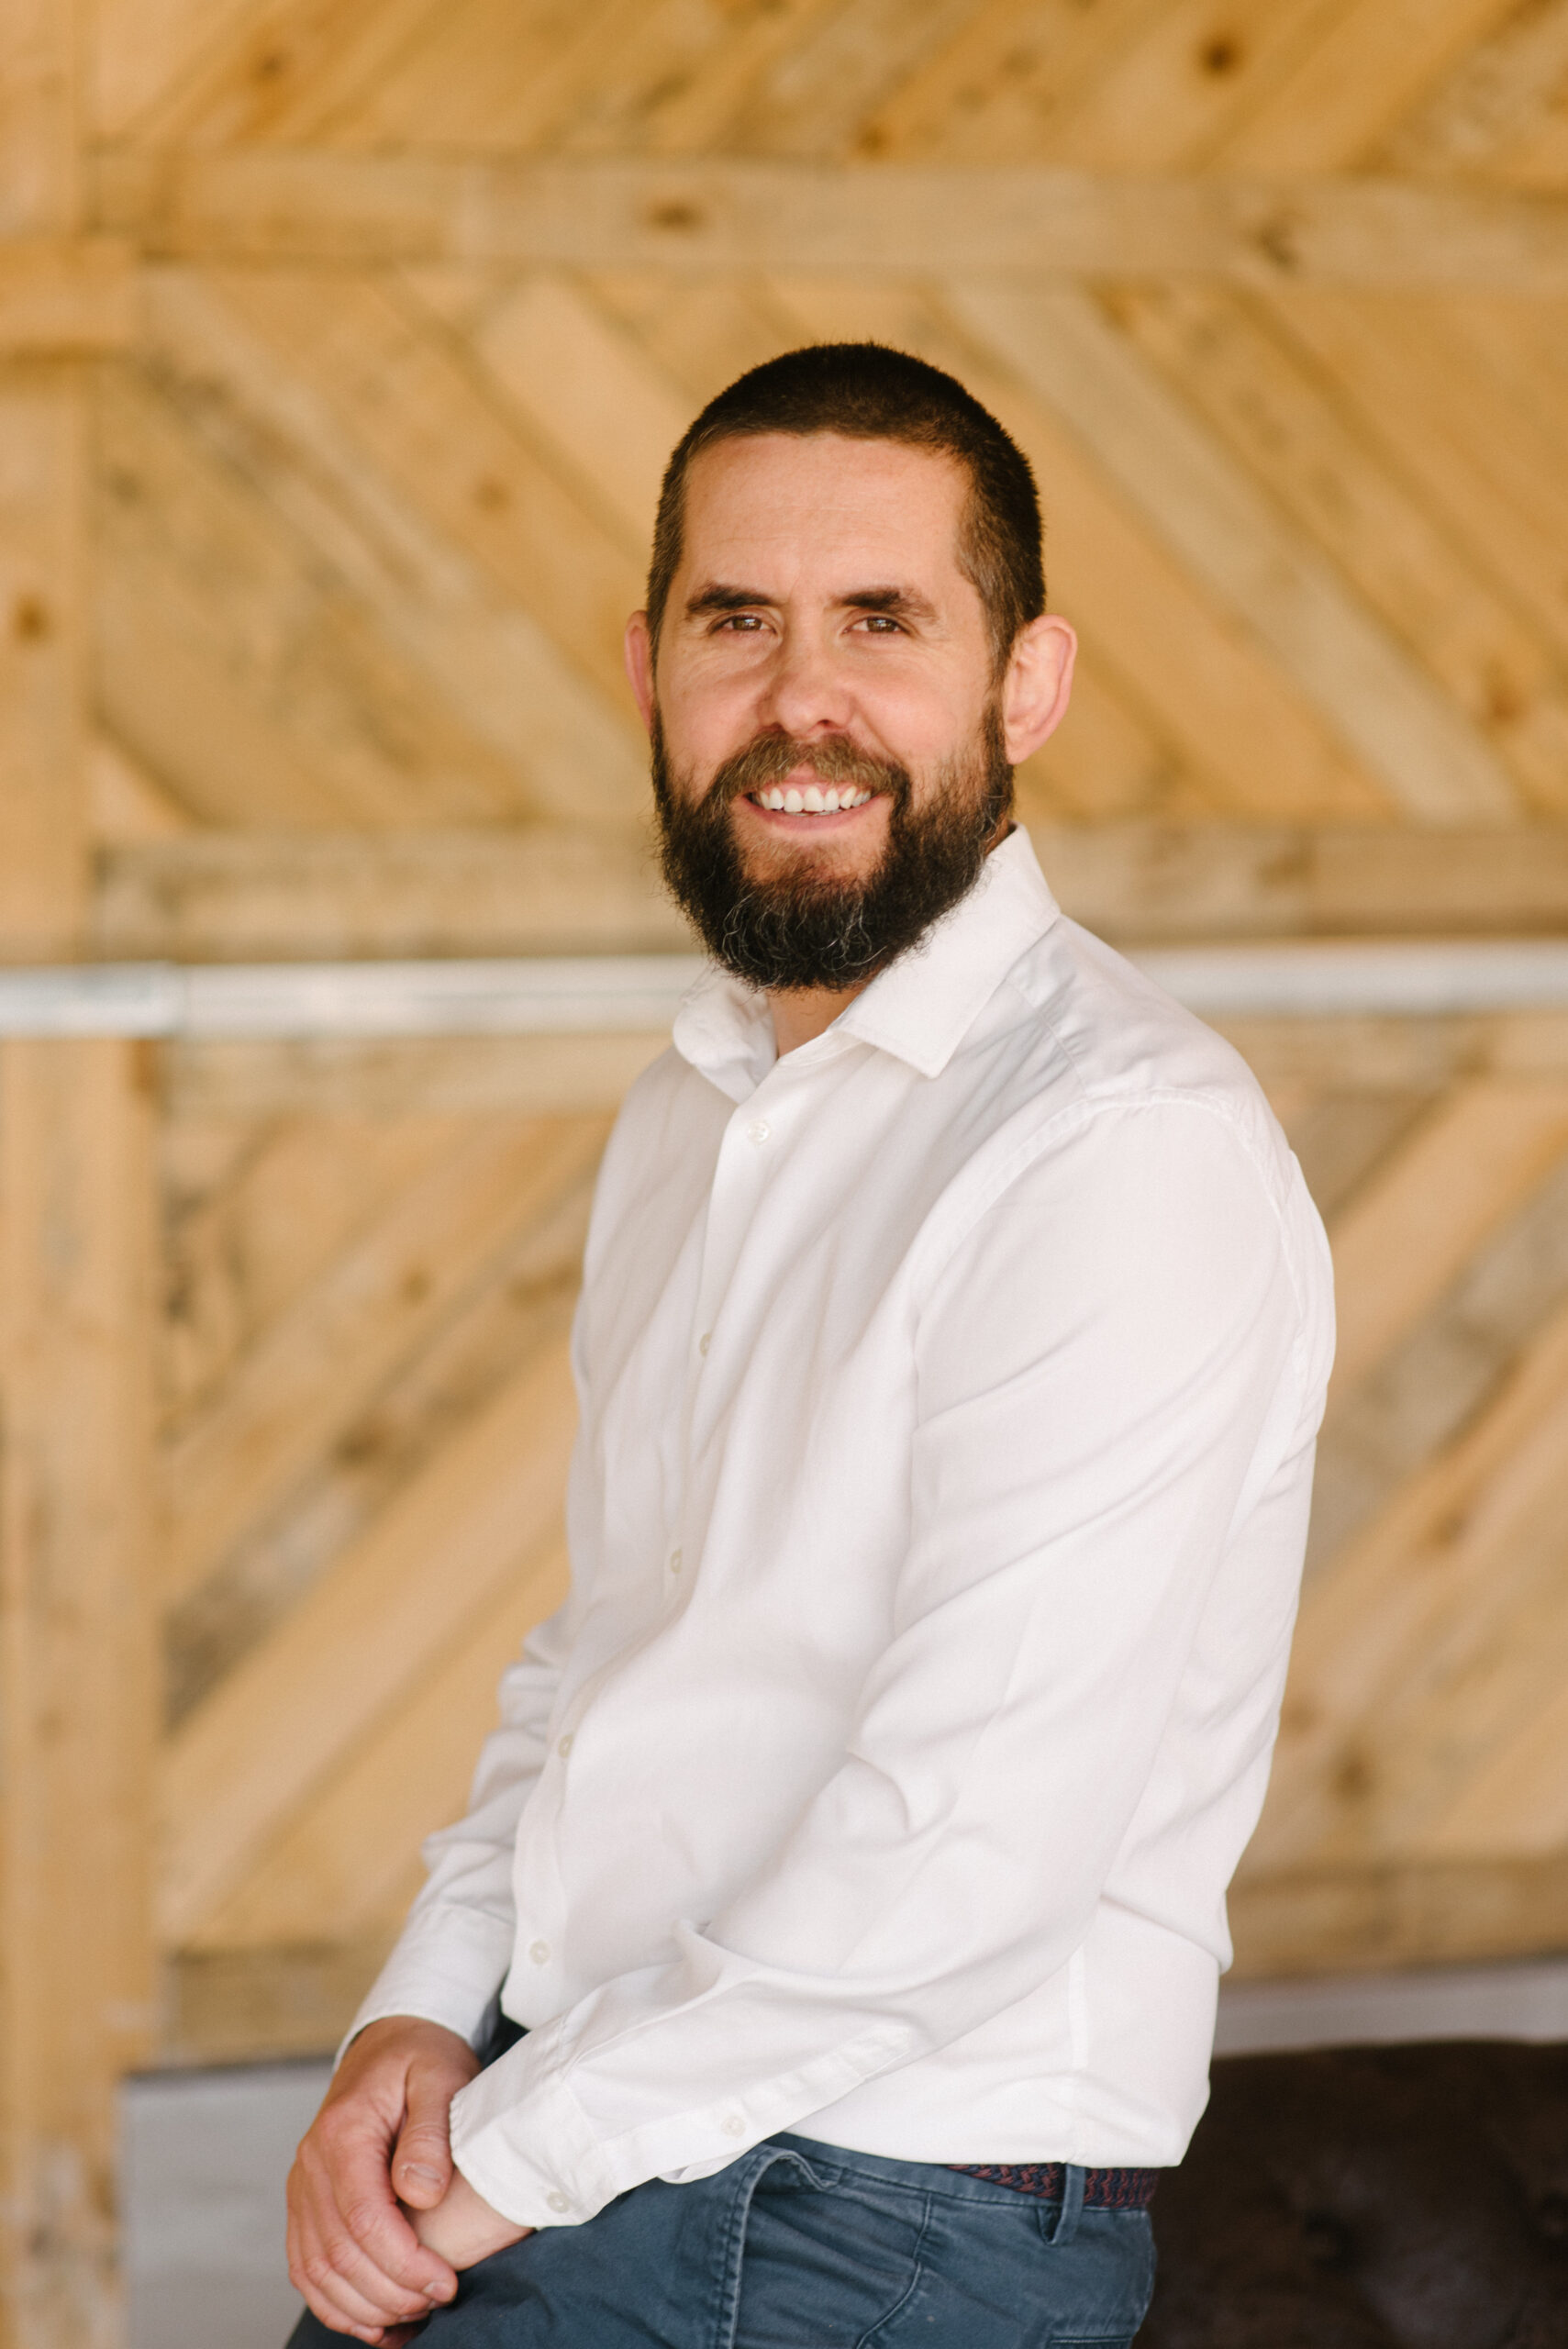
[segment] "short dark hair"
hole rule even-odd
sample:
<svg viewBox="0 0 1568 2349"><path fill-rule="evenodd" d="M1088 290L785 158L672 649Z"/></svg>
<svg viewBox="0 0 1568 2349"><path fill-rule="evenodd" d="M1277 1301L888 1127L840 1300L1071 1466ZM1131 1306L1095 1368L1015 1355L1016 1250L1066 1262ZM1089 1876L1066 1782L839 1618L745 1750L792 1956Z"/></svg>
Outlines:
<svg viewBox="0 0 1568 2349"><path fill-rule="evenodd" d="M748 371L713 399L690 426L671 457L662 484L647 588L647 619L656 647L683 548L685 483L692 458L720 440L773 433L885 440L951 456L969 471L971 490L961 530L959 564L977 589L984 607L997 674L1005 668L1019 630L1045 610L1041 516L1035 479L1028 460L998 421L956 378L911 354L874 342L814 344L791 351Z"/></svg>

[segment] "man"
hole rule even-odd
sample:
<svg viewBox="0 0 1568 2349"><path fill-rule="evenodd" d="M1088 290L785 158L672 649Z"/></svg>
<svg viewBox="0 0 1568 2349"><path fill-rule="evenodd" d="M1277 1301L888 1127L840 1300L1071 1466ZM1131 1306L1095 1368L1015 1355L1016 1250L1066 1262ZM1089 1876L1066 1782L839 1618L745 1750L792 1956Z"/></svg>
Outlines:
<svg viewBox="0 0 1568 2349"><path fill-rule="evenodd" d="M1074 640L1045 606L1033 477L999 425L949 376L875 345L795 351L743 377L700 416L672 459L628 667L650 729L666 874L714 958L617 1124L600 1179L574 1345L583 1415L569 1500L573 1596L507 1675L466 1821L431 1841L429 1882L365 2008L291 2181L291 2266L313 2310L295 2339L401 2342L423 2318L428 2344L688 2349L990 2349L1131 2339L1152 2283L1148 2204L1158 2167L1179 2160L1204 2100L1229 1879L1260 1809L1285 1667L1332 1329L1327 1251L1296 1169L1254 1085L1231 1052L1056 908L1010 812L1012 767L1045 741L1067 707Z"/></svg>

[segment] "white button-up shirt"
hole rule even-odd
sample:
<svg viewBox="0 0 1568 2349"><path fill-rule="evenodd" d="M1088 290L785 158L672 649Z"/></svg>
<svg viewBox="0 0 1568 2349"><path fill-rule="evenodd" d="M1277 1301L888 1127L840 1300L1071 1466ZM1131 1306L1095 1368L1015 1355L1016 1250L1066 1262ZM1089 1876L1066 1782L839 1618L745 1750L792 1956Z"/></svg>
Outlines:
<svg viewBox="0 0 1568 2349"><path fill-rule="evenodd" d="M1229 1959L1224 1890L1260 1810L1285 1670L1333 1330L1328 1250L1297 1168L1251 1074L1226 1045L1054 906L1023 832L1011 834L966 900L814 1041L779 1060L764 1000L716 970L686 999L670 1050L633 1086L600 1177L574 1343L583 1414L569 1496L573 1593L506 1675L467 1820L430 1840L428 1884L356 2025L392 2012L428 2017L478 2041L495 1997L528 2034L460 2093L451 2110L455 2158L483 2196L518 2224L580 2222L640 2180L703 2176L778 2129L918 2162L1163 2165L1178 2161L1205 2101L1218 1975Z"/></svg>

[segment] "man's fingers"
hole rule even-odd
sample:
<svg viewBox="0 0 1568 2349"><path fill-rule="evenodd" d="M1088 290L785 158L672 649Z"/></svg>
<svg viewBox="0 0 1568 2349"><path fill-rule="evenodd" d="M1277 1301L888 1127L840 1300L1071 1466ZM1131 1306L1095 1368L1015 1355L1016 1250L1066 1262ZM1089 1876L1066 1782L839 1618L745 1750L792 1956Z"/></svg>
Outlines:
<svg viewBox="0 0 1568 2349"><path fill-rule="evenodd" d="M390 2318L387 2310L359 2288L355 2281L337 2269L325 2249L318 2246L308 2251L292 2251L288 2268L293 2282L319 2320L334 2331L352 2331L358 2337L379 2340ZM416 2321L422 2311L408 2310L407 2314Z"/></svg>
<svg viewBox="0 0 1568 2349"><path fill-rule="evenodd" d="M374 2266L341 2223L317 2226L313 2213L306 2213L289 2225L289 2268L292 2279L316 2314L335 2329L350 2328L379 2338L383 2327L419 2321L428 2310L432 2297L396 2287Z"/></svg>
<svg viewBox="0 0 1568 2349"><path fill-rule="evenodd" d="M456 2273L438 2253L421 2244L397 2203L389 2161L401 2127L415 2123L409 2202L439 2201L444 2188L429 2195L420 2173L434 2166L439 2176L451 2174L445 2139L446 2105L478 2065L471 2049L457 2034L412 2018L388 2018L361 2032L344 2057L326 2102L300 2147L288 2187L290 2273L316 2315L331 2329L389 2349L430 2310L456 2295Z"/></svg>
<svg viewBox="0 0 1568 2349"><path fill-rule="evenodd" d="M456 2283L447 2264L420 2244L400 2210L388 2174L384 2148L379 2140L348 2125L321 2127L322 2143L302 2146L300 2165L310 2188L310 2199L326 2248L338 2256L337 2232L344 2229L356 2257L345 2250L342 2257L357 2275L361 2259L379 2273L396 2292L427 2300L450 2299ZM413 2311L388 2302L388 2317L406 2317Z"/></svg>
<svg viewBox="0 0 1568 2349"><path fill-rule="evenodd" d="M430 2209L441 2200L450 2188L453 2169L445 2107L439 2113L417 2114L413 2109L399 2133L391 2164L391 2179L400 2199L417 2209Z"/></svg>
<svg viewBox="0 0 1568 2349"><path fill-rule="evenodd" d="M450 2143L450 2109L453 2097L476 2067L465 2048L450 2060L416 2062L410 2066L406 2089L406 2110L390 2165L393 2185L401 2199L415 2209L432 2209L443 2199L451 2183L453 2169Z"/></svg>
<svg viewBox="0 0 1568 2349"><path fill-rule="evenodd" d="M334 2157L307 2137L290 2179L291 2243L312 2287L330 2296L337 2277L366 2304L375 2322L412 2321L453 2295L456 2278L446 2262L419 2243L394 2199L381 2157L367 2148L337 2145ZM310 2298L306 2281L296 2276L298 2286Z"/></svg>

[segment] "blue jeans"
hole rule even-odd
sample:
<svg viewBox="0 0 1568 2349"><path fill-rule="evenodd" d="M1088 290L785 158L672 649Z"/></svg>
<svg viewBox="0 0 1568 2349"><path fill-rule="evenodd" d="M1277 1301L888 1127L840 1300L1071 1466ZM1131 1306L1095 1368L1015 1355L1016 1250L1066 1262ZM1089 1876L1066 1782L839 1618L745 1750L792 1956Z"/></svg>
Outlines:
<svg viewBox="0 0 1568 2349"><path fill-rule="evenodd" d="M463 2273L458 2299L425 2321L418 2349L1128 2349L1153 2290L1154 2253L1148 2212L1082 2207L1082 2171L1069 2171L1063 2200L1052 2203L941 2167L866 2155L786 2133L761 2143L710 2178L676 2187L653 2180L619 2197L585 2225L541 2231ZM343 2340L306 2315L289 2349L323 2349Z"/></svg>

